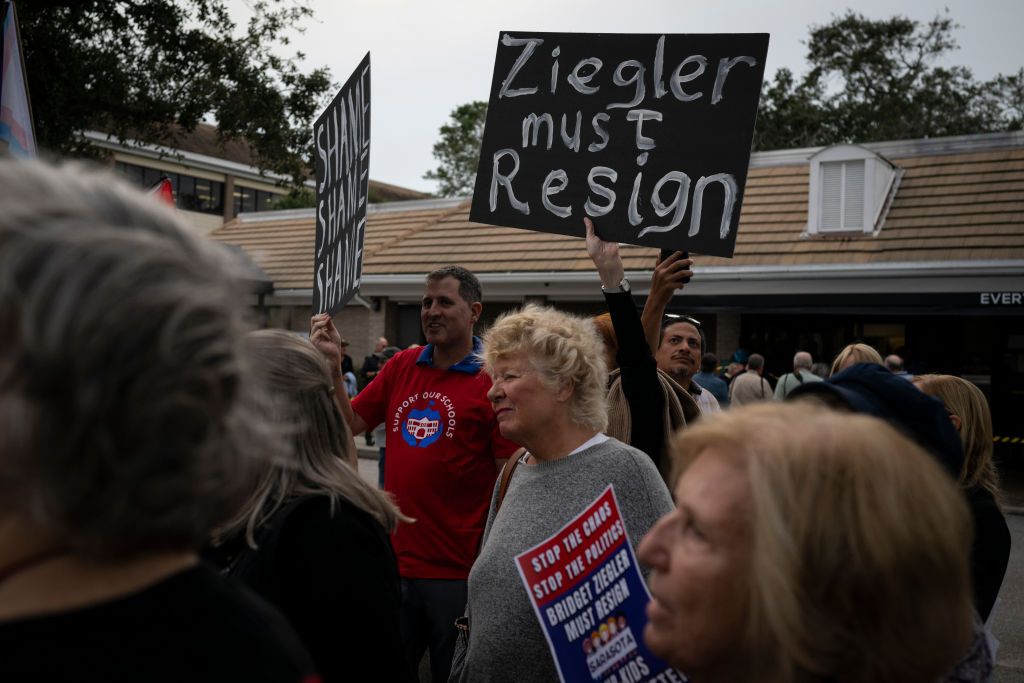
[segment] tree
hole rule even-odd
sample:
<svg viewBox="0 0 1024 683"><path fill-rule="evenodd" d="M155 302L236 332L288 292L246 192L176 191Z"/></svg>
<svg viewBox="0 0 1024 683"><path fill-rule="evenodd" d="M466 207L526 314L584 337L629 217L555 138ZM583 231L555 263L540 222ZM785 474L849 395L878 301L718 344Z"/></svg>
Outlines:
<svg viewBox="0 0 1024 683"><path fill-rule="evenodd" d="M102 129L121 139L140 138L174 146L176 139L212 114L222 140L241 139L249 144L259 167L300 180L308 176L312 158L312 122L333 86L327 68L301 73L296 63L304 56L282 57L275 50L288 44L287 32L313 13L304 3L287 0L255 0L247 3L253 17L241 30L229 16L226 0L85 0L71 4L41 0L18 5L33 114L40 146L61 155L94 156L98 153L80 134L87 129Z"/></svg>
<svg viewBox="0 0 1024 683"><path fill-rule="evenodd" d="M754 144L757 150L898 139L908 139L1020 129L1024 72L983 82L975 80L970 70L961 66L944 68L933 64L957 46L952 34L957 26L949 17L940 15L925 24L900 16L876 22L851 11L827 24L811 28L807 59L811 68L798 83L789 69L780 69L763 89Z"/></svg>
<svg viewBox="0 0 1024 683"><path fill-rule="evenodd" d="M310 189L303 187L293 187L288 194L274 199L272 208L276 210L297 209L316 208L316 196Z"/></svg>
<svg viewBox="0 0 1024 683"><path fill-rule="evenodd" d="M440 185L438 193L443 196L463 196L473 192L479 160L480 149L487 109L487 103L482 101L474 101L458 107L451 112L451 121L440 128L440 139L433 147L433 154L440 164L437 168L424 174L425 179L438 181Z"/></svg>

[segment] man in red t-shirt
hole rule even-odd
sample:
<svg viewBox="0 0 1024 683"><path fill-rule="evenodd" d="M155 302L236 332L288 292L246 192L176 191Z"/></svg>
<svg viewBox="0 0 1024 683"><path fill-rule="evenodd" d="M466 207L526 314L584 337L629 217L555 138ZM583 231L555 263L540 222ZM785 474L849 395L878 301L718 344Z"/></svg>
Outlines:
<svg viewBox="0 0 1024 683"><path fill-rule="evenodd" d="M428 274L420 314L427 347L408 349L394 356L351 403L341 395L340 405L355 435L384 423L386 431L385 489L392 494L403 513L417 520L411 524L400 524L392 538L402 580L403 637L414 668L429 646L433 681L447 681L456 638L455 619L462 615L466 604L466 580L479 546L497 473L495 462L509 457L518 447L500 436L491 404L486 396L492 382L479 362L480 340L472 334L482 309L480 283L470 271L459 266L446 266ZM337 334L328 315L313 317L310 339L318 345Z"/></svg>

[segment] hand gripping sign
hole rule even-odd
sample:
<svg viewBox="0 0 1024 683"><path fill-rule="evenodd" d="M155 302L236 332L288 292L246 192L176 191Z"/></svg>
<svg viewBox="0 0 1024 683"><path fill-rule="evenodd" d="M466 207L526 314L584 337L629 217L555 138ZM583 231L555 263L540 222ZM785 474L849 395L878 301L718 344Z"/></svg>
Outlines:
<svg viewBox="0 0 1024 683"><path fill-rule="evenodd" d="M732 257L737 233L768 44L768 34L587 34L500 31L470 219L477 222L583 237L583 216L594 218L602 240Z"/></svg>
<svg viewBox="0 0 1024 683"><path fill-rule="evenodd" d="M650 652L642 640L642 632L647 620L645 610L650 597L628 538L613 488L610 484L598 498L554 535L516 557L517 566L545 635L563 683L681 683L686 678Z"/></svg>

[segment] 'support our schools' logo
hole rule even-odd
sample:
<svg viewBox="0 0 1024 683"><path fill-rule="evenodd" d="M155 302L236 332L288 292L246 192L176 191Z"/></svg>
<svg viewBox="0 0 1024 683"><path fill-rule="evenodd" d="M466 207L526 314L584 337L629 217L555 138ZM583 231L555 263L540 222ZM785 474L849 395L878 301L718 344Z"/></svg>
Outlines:
<svg viewBox="0 0 1024 683"><path fill-rule="evenodd" d="M440 423L440 413L432 408L436 403L431 400L427 408L411 410L403 425L401 433L403 438L408 445L423 448L432 444L441 436Z"/></svg>

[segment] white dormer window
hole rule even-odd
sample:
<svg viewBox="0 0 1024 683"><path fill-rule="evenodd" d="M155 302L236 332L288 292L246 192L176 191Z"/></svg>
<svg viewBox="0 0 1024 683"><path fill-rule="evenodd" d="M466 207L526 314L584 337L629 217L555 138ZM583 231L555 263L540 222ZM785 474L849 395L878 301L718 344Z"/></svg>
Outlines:
<svg viewBox="0 0 1024 683"><path fill-rule="evenodd" d="M873 233L880 229L899 175L896 168L884 158L862 147L851 145L838 145L821 150L810 159L810 194L807 234Z"/></svg>

